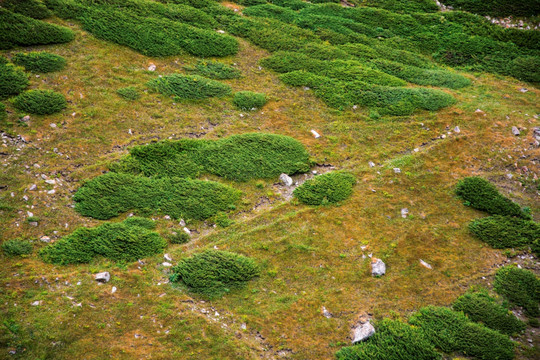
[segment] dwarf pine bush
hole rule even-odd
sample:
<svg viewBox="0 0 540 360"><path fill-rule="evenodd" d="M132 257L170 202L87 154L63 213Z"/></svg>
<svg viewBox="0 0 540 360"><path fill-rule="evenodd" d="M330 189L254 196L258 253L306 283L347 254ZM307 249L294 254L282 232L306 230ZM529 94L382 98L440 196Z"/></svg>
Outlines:
<svg viewBox="0 0 540 360"><path fill-rule="evenodd" d="M5 120L7 117L6 108L4 104L2 103L0 103L0 121L3 120Z"/></svg>
<svg viewBox="0 0 540 360"><path fill-rule="evenodd" d="M183 244L189 242L190 238L190 237L185 231L181 229L177 229L176 231L172 231L169 235L168 238L170 243L175 244Z"/></svg>
<svg viewBox="0 0 540 360"><path fill-rule="evenodd" d="M523 307L527 315L532 317L536 317L540 315L539 305L540 299L540 279L532 272L528 270L518 268L515 266L511 265L502 267L498 269L495 276L494 287L495 291L509 300L512 304Z"/></svg>
<svg viewBox="0 0 540 360"><path fill-rule="evenodd" d="M9 10L23 15L31 18L38 19L42 19L50 17L53 13L39 0L4 0L2 3L2 7Z"/></svg>
<svg viewBox="0 0 540 360"><path fill-rule="evenodd" d="M534 56L526 56L524 57L519 57L513 60L510 66L510 74L516 78L524 81L533 82L540 82L540 57Z"/></svg>
<svg viewBox="0 0 540 360"><path fill-rule="evenodd" d="M28 71L36 73L45 73L57 71L62 70L66 65L66 60L61 56L55 54L44 52L31 52L29 53L17 53L13 58L14 63L23 67Z"/></svg>
<svg viewBox="0 0 540 360"><path fill-rule="evenodd" d="M29 90L19 95L12 100L14 106L19 110L38 115L47 115L62 111L68 105L64 95L50 90Z"/></svg>
<svg viewBox="0 0 540 360"><path fill-rule="evenodd" d="M241 72L237 69L233 67L220 62L214 61L204 60L200 60L193 66L184 67L186 70L207 78L220 80L227 79L235 79L241 77Z"/></svg>
<svg viewBox="0 0 540 360"><path fill-rule="evenodd" d="M356 183L356 179L352 174L344 172L332 172L320 175L312 179L308 180L294 190L293 195L299 199L302 203L310 205L316 205L333 204L346 199L352 194L352 186Z"/></svg>
<svg viewBox="0 0 540 360"><path fill-rule="evenodd" d="M506 0L448 0L445 4L450 5L457 9L462 9L477 14L485 15L504 16L512 15L513 16L534 16L539 14L540 4L539 0L522 1Z"/></svg>
<svg viewBox="0 0 540 360"><path fill-rule="evenodd" d="M263 93L257 93L249 91L241 91L234 94L233 100L233 104L238 108L242 110L246 110L259 109L265 105L267 101L267 96Z"/></svg>
<svg viewBox="0 0 540 360"><path fill-rule="evenodd" d="M207 250L180 261L177 266L173 267L173 273L170 278L171 282L181 282L194 292L209 298L219 298L232 290L244 287L247 282L260 274L259 268L255 261L247 257L237 254L225 251L213 250Z"/></svg>
<svg viewBox="0 0 540 360"><path fill-rule="evenodd" d="M140 98L140 95L136 87L130 86L131 87L126 87L118 89L117 92L118 95L127 100L136 100Z"/></svg>
<svg viewBox="0 0 540 360"><path fill-rule="evenodd" d="M187 99L192 100L203 99L211 97L220 97L228 95L231 93L231 88L229 85L213 80L196 75L190 75L172 74L159 77L146 83L150 88L165 95L174 96L180 99Z"/></svg>
<svg viewBox="0 0 540 360"><path fill-rule="evenodd" d="M527 245L531 245L536 241L540 241L540 225L530 220L506 216L496 215L475 220L469 224L469 230L477 237L491 246L498 249L520 247Z"/></svg>
<svg viewBox="0 0 540 360"><path fill-rule="evenodd" d="M33 247L32 243L28 240L16 239L10 239L12 240L7 240L2 243L2 249L5 254L9 256L15 256L28 255L32 253Z"/></svg>
<svg viewBox="0 0 540 360"><path fill-rule="evenodd" d="M20 93L28 87L29 83L28 75L24 73L22 69L11 64L7 62L0 62L0 99L5 99L11 96L16 95Z"/></svg>

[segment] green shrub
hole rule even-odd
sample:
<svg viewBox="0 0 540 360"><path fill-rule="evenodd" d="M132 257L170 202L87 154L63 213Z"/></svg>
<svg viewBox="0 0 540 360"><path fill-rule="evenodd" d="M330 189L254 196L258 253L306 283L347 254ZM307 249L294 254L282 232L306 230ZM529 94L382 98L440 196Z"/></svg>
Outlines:
<svg viewBox="0 0 540 360"><path fill-rule="evenodd" d="M0 49L10 49L17 45L24 46L41 45L61 43L65 43L74 40L74 33L70 29L60 26L39 21L19 14L13 13L0 7Z"/></svg>
<svg viewBox="0 0 540 360"><path fill-rule="evenodd" d="M540 315L539 307L540 297L540 280L533 272L523 269L521 269L511 265L499 268L495 276L494 287L495 291L509 300L513 304L523 307L525 310L526 314L532 317L536 317Z"/></svg>
<svg viewBox="0 0 540 360"><path fill-rule="evenodd" d="M366 61L377 59L383 59L398 62L407 65L430 69L436 67L434 63L429 59L421 54L398 49L388 46L383 43L372 43L368 44L356 43L348 43L337 47L341 50L344 51L359 60Z"/></svg>
<svg viewBox="0 0 540 360"><path fill-rule="evenodd" d="M439 9L435 2L431 0L415 0L411 1L389 0L363 0L362 5L373 7L382 8L390 11L397 12L403 12L407 13L414 12L435 12L439 11Z"/></svg>
<svg viewBox="0 0 540 360"><path fill-rule="evenodd" d="M180 281L192 291L209 298L216 298L220 297L234 289L241 288L245 286L248 281L259 275L259 269L256 263L251 259L231 252L212 250L207 250L182 260L174 268L170 279L173 283Z"/></svg>
<svg viewBox="0 0 540 360"><path fill-rule="evenodd" d="M147 83L148 86L154 90L166 95L173 96L182 99L188 99L192 100L197 99L202 99L210 97L220 97L228 95L231 93L231 87L228 85L196 75L190 75L172 74L157 78Z"/></svg>
<svg viewBox="0 0 540 360"><path fill-rule="evenodd" d="M420 328L427 339L437 348L446 353L451 353L458 352L464 355L486 360L494 359L503 360L509 360L514 358L514 344L507 336L478 323L472 322L461 312L455 312L448 308L430 306L421 309L410 317L409 323Z"/></svg>
<svg viewBox="0 0 540 360"><path fill-rule="evenodd" d="M215 217L215 221L218 226L223 228L231 226L234 222L234 221L229 218L225 212L218 212Z"/></svg>
<svg viewBox="0 0 540 360"><path fill-rule="evenodd" d="M531 216L523 211L520 206L509 199L500 194L496 187L488 181L479 177L466 177L457 184L456 191L457 195L461 197L465 202L465 204L479 210L485 211L492 215L499 215L514 216L529 220Z"/></svg>
<svg viewBox="0 0 540 360"><path fill-rule="evenodd" d="M79 228L71 234L44 248L40 252L41 257L47 262L64 265L90 262L94 257L101 256L112 260L130 262L162 252L167 245L165 240L152 230L156 226L150 219L130 218L120 223L106 223L94 228Z"/></svg>
<svg viewBox="0 0 540 360"><path fill-rule="evenodd" d="M445 4L450 5L457 9L462 9L474 13L483 15L506 16L510 15L515 16L534 16L539 14L540 4L539 0L522 1L508 0L447 0Z"/></svg>
<svg viewBox="0 0 540 360"><path fill-rule="evenodd" d="M186 232L181 229L180 229L170 233L168 237L170 243L175 244L183 244L189 242L190 238L190 237Z"/></svg>
<svg viewBox="0 0 540 360"><path fill-rule="evenodd" d="M249 110L260 109L266 104L267 100L265 93L257 93L249 91L241 91L234 94L233 103L236 107L242 110Z"/></svg>
<svg viewBox="0 0 540 360"><path fill-rule="evenodd" d="M401 360L405 359L428 360L436 360L441 359L441 355L435 351L433 346L423 335L421 331L405 323L395 320L384 319L375 325L376 331L374 335L362 342L352 346L344 347L336 353L337 360Z"/></svg>
<svg viewBox="0 0 540 360"><path fill-rule="evenodd" d="M495 215L490 217L475 220L469 224L469 230L480 239L493 247L498 249L520 247L533 244L535 240L540 240L540 225L532 221L519 218Z"/></svg>
<svg viewBox="0 0 540 360"><path fill-rule="evenodd" d="M237 69L220 62L214 61L204 60L200 60L192 67L186 67L185 69L189 71L193 72L201 76L213 79L217 79L221 80L226 79L235 79L241 77L241 72Z"/></svg>
<svg viewBox="0 0 540 360"><path fill-rule="evenodd" d="M329 173L323 174L307 181L294 190L293 194L304 204L313 205L333 204L346 199L352 194L352 186L356 183L356 179L352 174L344 172L331 172Z"/></svg>
<svg viewBox="0 0 540 360"><path fill-rule="evenodd" d="M131 87L126 87L118 89L116 93L126 100L136 100L140 98L140 95L138 91L134 86L129 86Z"/></svg>
<svg viewBox="0 0 540 360"><path fill-rule="evenodd" d="M463 312L473 321L482 323L489 328L510 336L522 332L526 326L524 322L520 320L506 307L501 305L484 290L476 292L468 292L456 299L452 305L454 310Z"/></svg>
<svg viewBox="0 0 540 360"><path fill-rule="evenodd" d="M4 104L2 103L0 103L0 121L5 120L7 117L6 108Z"/></svg>
<svg viewBox="0 0 540 360"><path fill-rule="evenodd" d="M111 166L111 170L118 172L125 172L135 174L141 173L147 176L169 176L197 178L201 173L214 174L234 181L245 181L256 178L275 178L282 173L293 174L307 172L311 165L309 155L303 145L293 138L279 135L259 133L249 133L216 140L202 140L186 139L175 141L164 141L142 146L135 146L130 149L130 155L119 163Z"/></svg>
<svg viewBox="0 0 540 360"><path fill-rule="evenodd" d="M66 60L61 56L55 54L44 52L32 52L28 53L17 53L13 58L13 62L18 65L22 66L28 71L36 73L45 73L57 71L62 70L66 65Z"/></svg>
<svg viewBox="0 0 540 360"><path fill-rule="evenodd" d="M54 113L59 112L66 108L67 104L65 97L61 94L50 90L29 90L19 95L13 99L13 105L19 110L34 114L43 115L53 114Z"/></svg>
<svg viewBox="0 0 540 360"><path fill-rule="evenodd" d="M42 19L50 17L52 14L50 10L39 0L4 0L2 3L2 7L9 10L23 15L31 18L38 19Z"/></svg>
<svg viewBox="0 0 540 360"><path fill-rule="evenodd" d="M31 242L27 240L17 239L10 239L12 240L7 240L2 243L2 249L5 254L9 256L16 256L27 255L32 254L33 246Z"/></svg>
<svg viewBox="0 0 540 360"><path fill-rule="evenodd" d="M176 178L149 178L117 173L108 173L90 180L79 189L74 196L76 211L85 216L89 216L98 219L109 219L130 210L137 210L142 214L164 213L175 219L179 218L204 220L214 215L219 211L227 211L240 197L240 192L228 186L210 181L204 181Z"/></svg>
<svg viewBox="0 0 540 360"><path fill-rule="evenodd" d="M11 96L16 95L23 91L28 87L29 83L28 75L20 68L8 63L0 63L0 99L5 99Z"/></svg>
<svg viewBox="0 0 540 360"><path fill-rule="evenodd" d="M510 66L510 74L520 80L531 82L540 82L540 57L536 56L528 56L524 57L519 57L513 60Z"/></svg>

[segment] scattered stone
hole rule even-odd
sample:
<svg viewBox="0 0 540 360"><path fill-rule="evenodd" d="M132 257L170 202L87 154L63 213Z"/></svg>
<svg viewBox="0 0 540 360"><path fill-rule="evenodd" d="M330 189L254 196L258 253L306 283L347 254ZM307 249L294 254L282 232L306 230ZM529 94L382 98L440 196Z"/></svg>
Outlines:
<svg viewBox="0 0 540 360"><path fill-rule="evenodd" d="M520 88L519 90L520 92L525 93L529 91L528 89L524 88Z"/></svg>
<svg viewBox="0 0 540 360"><path fill-rule="evenodd" d="M311 132L316 139L321 137L321 135L319 133L312 129Z"/></svg>
<svg viewBox="0 0 540 360"><path fill-rule="evenodd" d="M32 184L28 189L30 191L35 191L37 189L37 185L36 184Z"/></svg>
<svg viewBox="0 0 540 360"><path fill-rule="evenodd" d="M53 189L48 191L47 190L47 194L51 194L49 195L55 194L55 190Z"/></svg>
<svg viewBox="0 0 540 360"><path fill-rule="evenodd" d="M168 215L165 215L164 218L165 220L169 220L172 218Z"/></svg>
<svg viewBox="0 0 540 360"><path fill-rule="evenodd" d="M183 229L185 233L189 234L187 235L191 234L191 231L186 227L184 227Z"/></svg>
<svg viewBox="0 0 540 360"><path fill-rule="evenodd" d="M246 330L247 329L247 325L244 323L242 323L241 326L240 326L242 330Z"/></svg>
<svg viewBox="0 0 540 360"><path fill-rule="evenodd" d="M322 307L322 313L325 318L329 318L328 319L333 317L333 316L323 305Z"/></svg>
<svg viewBox="0 0 540 360"><path fill-rule="evenodd" d="M28 211L27 212L27 216L29 217L33 217L34 215L32 212Z"/></svg>
<svg viewBox="0 0 540 360"><path fill-rule="evenodd" d="M223 30L217 30L217 32L221 34L225 34L225 31Z"/></svg>
<svg viewBox="0 0 540 360"><path fill-rule="evenodd" d="M55 128L57 128L57 125L54 123L50 123L50 127L54 129Z"/></svg>
<svg viewBox="0 0 540 360"><path fill-rule="evenodd" d="M513 178L513 174L508 173L507 175L506 173L506 177L509 179L512 179Z"/></svg>
<svg viewBox="0 0 540 360"><path fill-rule="evenodd" d="M399 168L393 168L394 173L397 173L395 174L400 173L401 173L401 169Z"/></svg>
<svg viewBox="0 0 540 360"><path fill-rule="evenodd" d="M170 255L168 254L164 254L164 258L168 261L172 261L172 259Z"/></svg>
<svg viewBox="0 0 540 360"><path fill-rule="evenodd" d="M369 161L368 164L370 168L375 167L375 163L371 161Z"/></svg>
<svg viewBox="0 0 540 360"><path fill-rule="evenodd" d="M420 262L420 264L428 269L432 269L432 266L423 260L421 259L419 260Z"/></svg>
<svg viewBox="0 0 540 360"><path fill-rule="evenodd" d="M460 129L459 126L457 126L454 128L454 132L456 133L460 133Z"/></svg>
<svg viewBox="0 0 540 360"><path fill-rule="evenodd" d="M46 236L42 236L40 239L40 241L47 243L49 243L51 241L50 237Z"/></svg>
<svg viewBox="0 0 540 360"><path fill-rule="evenodd" d="M182 219L180 219L179 225L183 227L187 226L186 225L185 221Z"/></svg>
<svg viewBox="0 0 540 360"><path fill-rule="evenodd" d="M111 294L113 294L117 291L117 287L113 286L111 290Z"/></svg>
<svg viewBox="0 0 540 360"><path fill-rule="evenodd" d="M31 116L28 115L24 116L21 120L21 121L26 122L30 121L30 117Z"/></svg>
<svg viewBox="0 0 540 360"><path fill-rule="evenodd" d="M293 181L291 177L284 173L282 173L279 177L280 182L284 185L288 187L292 186L293 185Z"/></svg>
<svg viewBox="0 0 540 360"><path fill-rule="evenodd" d="M33 306L41 306L43 303L43 301L39 300L41 301L35 301L30 304Z"/></svg>
<svg viewBox="0 0 540 360"><path fill-rule="evenodd" d="M408 214L409 214L409 210L406 208L402 208L401 211L401 217L403 218L407 218Z"/></svg>
<svg viewBox="0 0 540 360"><path fill-rule="evenodd" d="M418 148L414 148L413 150L414 152L418 152L421 150Z"/></svg>
<svg viewBox="0 0 540 360"><path fill-rule="evenodd" d="M102 272L94 275L95 280L99 282L106 283L110 281L110 273L108 272Z"/></svg>
<svg viewBox="0 0 540 360"><path fill-rule="evenodd" d="M381 276L385 274L386 270L386 266L384 262L380 259L373 257L372 258L371 266L372 268L372 275L375 276Z"/></svg>
<svg viewBox="0 0 540 360"><path fill-rule="evenodd" d="M513 135L515 136L519 136L520 134L520 133L519 129L515 126L513 126L511 130Z"/></svg>
<svg viewBox="0 0 540 360"><path fill-rule="evenodd" d="M45 180L46 183L51 185L55 185L56 183L57 182L53 179L49 179L51 180Z"/></svg>
<svg viewBox="0 0 540 360"><path fill-rule="evenodd" d="M154 64L150 64L148 67L148 71L152 71L152 72L156 70L156 65Z"/></svg>
<svg viewBox="0 0 540 360"><path fill-rule="evenodd" d="M352 330L352 343L354 344L358 343L367 339L375 334L375 329L369 320L365 322L359 322Z"/></svg>
<svg viewBox="0 0 540 360"><path fill-rule="evenodd" d="M173 265L171 263L167 262L163 262L162 265L165 267L172 267Z"/></svg>
<svg viewBox="0 0 540 360"><path fill-rule="evenodd" d="M540 141L540 127L536 127L532 129L533 137L538 141Z"/></svg>
<svg viewBox="0 0 540 360"><path fill-rule="evenodd" d="M481 109L477 109L476 108L475 113L479 113L484 114L484 110L483 112Z"/></svg>

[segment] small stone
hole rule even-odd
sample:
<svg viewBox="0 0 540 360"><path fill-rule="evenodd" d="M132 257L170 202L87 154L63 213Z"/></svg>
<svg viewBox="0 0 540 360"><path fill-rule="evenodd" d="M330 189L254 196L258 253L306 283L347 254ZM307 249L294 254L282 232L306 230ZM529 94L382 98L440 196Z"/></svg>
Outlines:
<svg viewBox="0 0 540 360"><path fill-rule="evenodd" d="M117 287L113 286L111 290L111 294L113 294L117 291Z"/></svg>
<svg viewBox="0 0 540 360"><path fill-rule="evenodd" d="M394 173L397 173L395 174L400 173L401 173L401 169L399 168L393 168Z"/></svg>
<svg viewBox="0 0 540 360"><path fill-rule="evenodd" d="M172 261L172 259L170 255L168 254L164 254L164 258L168 261Z"/></svg>
<svg viewBox="0 0 540 360"><path fill-rule="evenodd" d="M47 190L47 194L51 194L49 195L55 194L55 190L53 189L48 191Z"/></svg>
<svg viewBox="0 0 540 360"><path fill-rule="evenodd" d="M57 128L57 125L55 123L51 123L50 126L52 128Z"/></svg>
<svg viewBox="0 0 540 360"><path fill-rule="evenodd" d="M49 243L51 241L50 237L46 236L42 236L40 239L40 241L47 243Z"/></svg>
<svg viewBox="0 0 540 360"><path fill-rule="evenodd" d="M316 139L320 138L321 136L318 132L312 129L311 132Z"/></svg>
<svg viewBox="0 0 540 360"><path fill-rule="evenodd" d="M371 161L369 161L368 164L370 168L375 167L375 163Z"/></svg>
<svg viewBox="0 0 540 360"><path fill-rule="evenodd" d="M506 176L508 179L512 179L513 177L513 175L509 173L510 174L506 174Z"/></svg>
<svg viewBox="0 0 540 360"><path fill-rule="evenodd" d="M328 319L333 317L333 316L323 305L322 307L322 313L325 318L329 318Z"/></svg>
<svg viewBox="0 0 540 360"><path fill-rule="evenodd" d="M216 32L220 33L221 34L225 34L225 31L223 30L217 30Z"/></svg>
<svg viewBox="0 0 540 360"><path fill-rule="evenodd" d="M358 343L367 339L375 334L375 329L372 324L368 321L363 323L359 323L353 328L352 333L352 343L354 344Z"/></svg>
<svg viewBox="0 0 540 360"><path fill-rule="evenodd" d="M519 129L515 126L513 126L511 130L513 135L515 136L519 136L520 134L520 133Z"/></svg>
<svg viewBox="0 0 540 360"><path fill-rule="evenodd" d="M414 148L413 150L414 152L418 152L421 150L418 148Z"/></svg>
<svg viewBox="0 0 540 360"><path fill-rule="evenodd" d="M182 219L181 219L179 223L180 226L185 227L186 225L185 221Z"/></svg>
<svg viewBox="0 0 540 360"><path fill-rule="evenodd" d="M37 189L37 185L36 184L32 184L28 189L30 191L35 191Z"/></svg>
<svg viewBox="0 0 540 360"><path fill-rule="evenodd" d="M246 330L247 329L247 325L244 323L242 323L241 326L240 326L242 330Z"/></svg>
<svg viewBox="0 0 540 360"><path fill-rule="evenodd" d="M184 227L183 229L185 233L189 234L187 235L191 234L191 231L186 227Z"/></svg>
<svg viewBox="0 0 540 360"><path fill-rule="evenodd" d="M169 220L172 218L168 215L165 215L164 218L165 220Z"/></svg>
<svg viewBox="0 0 540 360"><path fill-rule="evenodd" d="M148 67L148 71L155 71L156 69L156 65L154 64L150 64Z"/></svg>
<svg viewBox="0 0 540 360"><path fill-rule="evenodd" d="M423 260L421 259L419 260L420 262L420 264L428 269L432 269L432 266Z"/></svg>
<svg viewBox="0 0 540 360"><path fill-rule="evenodd" d="M459 126L457 126L454 128L454 132L456 133L460 133L460 129Z"/></svg>
<svg viewBox="0 0 540 360"><path fill-rule="evenodd" d="M482 114L485 112L480 109L476 109L475 112L476 113L482 113Z"/></svg>
<svg viewBox="0 0 540 360"><path fill-rule="evenodd" d="M35 301L30 304L33 306L41 306L43 302L44 301L39 300L41 301Z"/></svg>
<svg viewBox="0 0 540 360"><path fill-rule="evenodd" d="M51 180L45 180L46 183L51 185L55 185L56 183L57 182L53 179L49 179Z"/></svg>
<svg viewBox="0 0 540 360"><path fill-rule="evenodd" d="M406 208L402 208L401 210L401 214L402 218L407 218L408 214L409 214L409 210Z"/></svg>
<svg viewBox="0 0 540 360"><path fill-rule="evenodd" d="M110 281L110 273L108 272L101 272L94 275L95 280L99 282L106 283Z"/></svg>
<svg viewBox="0 0 540 360"><path fill-rule="evenodd" d="M381 276L385 274L386 270L386 266L384 262L380 259L373 257L372 258L371 266L372 268L372 275L375 276Z"/></svg>
<svg viewBox="0 0 540 360"><path fill-rule="evenodd" d="M30 117L31 116L27 115L25 116L21 119L23 122L27 122L30 121Z"/></svg>
<svg viewBox="0 0 540 360"><path fill-rule="evenodd" d="M284 173L282 173L279 177L280 182L284 185L288 187L292 186L293 185L293 181L291 177Z"/></svg>
<svg viewBox="0 0 540 360"><path fill-rule="evenodd" d="M172 264L168 262L164 262L163 261L162 266L167 267L172 267Z"/></svg>
<svg viewBox="0 0 540 360"><path fill-rule="evenodd" d="M525 93L529 91L528 89L524 88L520 88L519 90L520 92Z"/></svg>

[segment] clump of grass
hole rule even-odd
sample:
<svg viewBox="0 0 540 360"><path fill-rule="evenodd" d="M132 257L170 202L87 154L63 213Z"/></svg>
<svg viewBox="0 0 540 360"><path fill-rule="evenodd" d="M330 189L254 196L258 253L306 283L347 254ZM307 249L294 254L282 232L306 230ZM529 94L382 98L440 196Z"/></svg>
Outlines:
<svg viewBox="0 0 540 360"><path fill-rule="evenodd" d="M506 216L496 215L475 220L469 224L469 230L477 237L497 249L510 248L516 247L517 248L527 245L531 245L536 241L540 241L540 225L530 220Z"/></svg>
<svg viewBox="0 0 540 360"><path fill-rule="evenodd" d="M458 352L464 355L474 357L481 359L492 359L509 360L514 358L514 345L507 335L504 335L497 331L488 328L483 325L471 321L461 312L457 312L445 307L440 307L428 306L420 310L411 316L409 323L420 328L427 339L437 348L446 353L451 353Z"/></svg>
<svg viewBox="0 0 540 360"><path fill-rule="evenodd" d="M236 107L242 110L248 110L259 109L263 107L267 101L267 96L263 93L257 93L249 91L241 91L234 94L233 103Z"/></svg>
<svg viewBox="0 0 540 360"><path fill-rule="evenodd" d="M464 312L472 321L479 322L492 329L510 336L522 332L526 326L524 322L520 320L506 307L498 303L494 298L490 296L486 290L481 290L474 292L468 292L456 299L452 306L454 310Z"/></svg>
<svg viewBox="0 0 540 360"><path fill-rule="evenodd" d="M94 258L100 256L113 260L130 262L162 252L167 245L165 240L152 230L155 228L155 223L151 220L134 217L119 223L107 223L94 228L79 228L71 234L44 248L40 252L41 257L47 262L64 265L90 262Z"/></svg>
<svg viewBox="0 0 540 360"><path fill-rule="evenodd" d="M2 7L9 10L26 16L31 18L38 19L42 19L50 17L52 13L41 1L37 0L4 0L2 3Z"/></svg>
<svg viewBox="0 0 540 360"><path fill-rule="evenodd" d="M62 56L50 53L44 52L32 52L28 53L17 53L13 58L13 62L18 65L22 66L28 71L36 73L45 73L57 71L62 70L66 65L66 60Z"/></svg>
<svg viewBox="0 0 540 360"><path fill-rule="evenodd" d="M185 67L186 70L207 78L214 79L222 80L227 79L236 79L241 77L241 72L237 69L233 67L220 62L208 60L200 60L192 67Z"/></svg>
<svg viewBox="0 0 540 360"><path fill-rule="evenodd" d="M47 115L59 112L66 108L67 102L64 95L50 90L29 90L19 95L12 100L14 106L19 110L38 115Z"/></svg>
<svg viewBox="0 0 540 360"><path fill-rule="evenodd" d="M140 95L138 91L134 86L129 86L131 87L127 87L121 88L117 90L117 94L124 98L124 99L133 101L139 99Z"/></svg>
<svg viewBox="0 0 540 360"><path fill-rule="evenodd" d="M220 97L228 95L231 93L231 88L229 85L213 80L196 75L190 75L172 74L157 78L148 82L147 85L154 90L163 94L176 97L180 99L188 99L190 100L203 99L211 97Z"/></svg>
<svg viewBox="0 0 540 360"><path fill-rule="evenodd" d="M89 216L98 219L109 219L130 210L137 210L143 214L164 213L169 215L173 218L197 219L201 220L206 219L214 215L219 211L229 210L240 197L240 192L228 186L215 182L176 178L149 178L119 173L108 173L90 180L79 189L74 196L76 211L85 216Z"/></svg>
<svg viewBox="0 0 540 360"><path fill-rule="evenodd" d="M190 238L190 236L184 231L182 229L178 229L178 230L173 231L169 234L168 238L170 243L175 244L183 244L189 242Z"/></svg>
<svg viewBox="0 0 540 360"><path fill-rule="evenodd" d="M435 350L433 345L425 338L421 331L405 323L395 320L385 319L375 324L376 330L375 334L365 341L352 346L343 347L336 354L337 360L397 360L406 359L429 360L437 360L441 359L441 355Z"/></svg>
<svg viewBox="0 0 540 360"><path fill-rule="evenodd" d="M466 177L457 184L456 191L457 195L461 197L465 202L465 204L479 210L485 211L492 215L500 215L513 216L525 219L529 219L532 217L523 211L520 206L509 199L500 194L496 187L488 181L479 177Z"/></svg>
<svg viewBox="0 0 540 360"><path fill-rule="evenodd" d="M11 96L17 95L23 91L28 87L29 83L28 75L20 68L8 63L6 59L5 61L0 62L0 99L5 99Z"/></svg>
<svg viewBox="0 0 540 360"><path fill-rule="evenodd" d="M307 181L294 190L293 194L304 204L313 205L318 205L333 204L346 199L352 194L352 186L356 183L356 179L352 174L344 172L330 172L316 177Z"/></svg>
<svg viewBox="0 0 540 360"><path fill-rule="evenodd" d="M27 255L31 254L33 250L33 246L31 242L27 240L17 239L10 239L12 240L7 240L2 243L2 249L5 254L9 256L16 256Z"/></svg>
<svg viewBox="0 0 540 360"><path fill-rule="evenodd" d="M225 251L211 250L207 250L182 260L173 269L173 273L170 278L171 282L181 282L194 292L209 298L219 298L232 290L244 287L247 282L260 274L260 270L255 261L247 257L237 254Z"/></svg>
<svg viewBox="0 0 540 360"><path fill-rule="evenodd" d="M495 291L509 300L513 304L523 307L527 315L532 317L536 317L540 315L539 305L540 299L540 280L533 272L511 265L502 267L498 269L495 276L494 287Z"/></svg>

